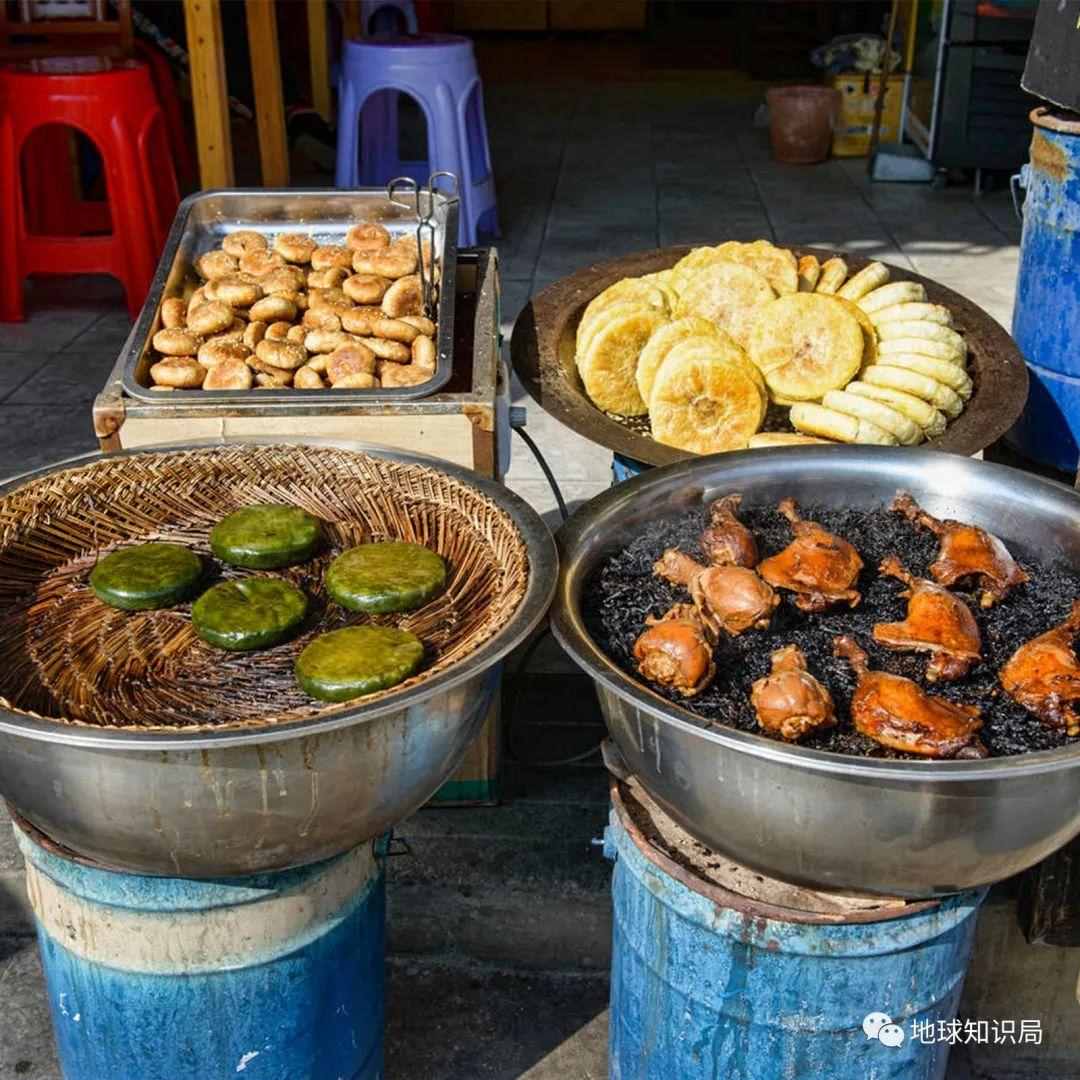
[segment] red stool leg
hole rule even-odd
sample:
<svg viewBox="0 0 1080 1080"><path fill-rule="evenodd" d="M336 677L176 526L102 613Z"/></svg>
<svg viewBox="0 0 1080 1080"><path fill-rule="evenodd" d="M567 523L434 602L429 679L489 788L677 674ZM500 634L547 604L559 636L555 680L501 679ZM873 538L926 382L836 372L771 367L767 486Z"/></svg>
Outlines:
<svg viewBox="0 0 1080 1080"><path fill-rule="evenodd" d="M177 179L173 166L167 132L167 119L162 110L157 110L145 124L140 138L139 159L145 199L152 212L153 226L153 247L157 252L163 247L180 199Z"/></svg>
<svg viewBox="0 0 1080 1080"><path fill-rule="evenodd" d="M24 230L22 196L22 183L18 158L18 146L11 116L0 114L0 259L4 268L0 276L0 322L24 321L25 316L23 291L24 277L23 264L20 254L20 234Z"/></svg>
<svg viewBox="0 0 1080 1080"><path fill-rule="evenodd" d="M167 58L160 50L140 41L136 47L140 57L147 61L158 101L162 109L177 179L186 187L195 180L195 164L171 67Z"/></svg>
<svg viewBox="0 0 1080 1080"><path fill-rule="evenodd" d="M110 126L111 139L108 147L102 147L106 166L109 203L113 216L118 243L111 272L124 284L129 312L133 320L137 317L150 286L155 267L156 242L153 233L154 212L147 199L138 134L118 118Z"/></svg>

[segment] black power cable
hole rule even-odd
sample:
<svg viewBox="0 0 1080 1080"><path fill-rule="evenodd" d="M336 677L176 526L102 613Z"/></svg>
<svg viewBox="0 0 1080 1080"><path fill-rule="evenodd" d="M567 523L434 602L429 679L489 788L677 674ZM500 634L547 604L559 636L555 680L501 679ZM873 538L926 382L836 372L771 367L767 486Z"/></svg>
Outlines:
<svg viewBox="0 0 1080 1080"><path fill-rule="evenodd" d="M565 522L569 516L566 504L558 484L546 460L535 442L523 427L518 426L513 429L523 440L532 452L545 476L554 494L561 518Z"/></svg>
<svg viewBox="0 0 1080 1080"><path fill-rule="evenodd" d="M528 759L515 753L512 735L521 680L528 664L543 641L551 634L550 624L544 626L526 646L508 679L510 685L507 700L505 732L507 758L514 763L530 767L547 768L569 765L584 761L596 755L600 749L599 744L580 754L561 759L547 760ZM547 462L536 443L521 426L514 425L513 429L524 441L536 459L553 492L561 518L565 522L570 515L558 484Z"/></svg>

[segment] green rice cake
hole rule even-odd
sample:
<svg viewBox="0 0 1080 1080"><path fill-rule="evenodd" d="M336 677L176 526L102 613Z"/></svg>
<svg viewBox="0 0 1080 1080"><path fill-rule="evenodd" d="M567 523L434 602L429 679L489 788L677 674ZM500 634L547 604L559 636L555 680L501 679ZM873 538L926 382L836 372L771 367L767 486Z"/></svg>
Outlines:
<svg viewBox="0 0 1080 1080"><path fill-rule="evenodd" d="M165 608L179 603L191 596L203 574L203 564L198 555L182 545L163 542L153 542L116 550L98 561L90 575L90 585L98 598L113 607L131 611Z"/></svg>
<svg viewBox="0 0 1080 1080"><path fill-rule="evenodd" d="M312 697L323 701L342 702L394 686L415 673L423 660L424 646L416 636L402 629L379 626L361 626L340 629L317 637L303 649L296 661L295 672L300 687Z"/></svg>
<svg viewBox="0 0 1080 1080"><path fill-rule="evenodd" d="M438 554L421 545L397 541L388 541L362 545L348 550L333 560L325 575L325 584L330 597L347 610L371 613L403 612L420 607L442 590L446 582L446 564Z"/></svg>
<svg viewBox="0 0 1080 1080"><path fill-rule="evenodd" d="M199 637L218 648L234 651L245 651L268 647L280 643L295 633L304 620L308 607L308 600L303 591L281 578L253 577L219 583L202 594L192 607L192 623Z"/></svg>
<svg viewBox="0 0 1080 1080"><path fill-rule="evenodd" d="M253 569L272 569L301 562L311 557L317 547L321 533L320 520L298 507L285 505L256 505L242 508L230 514L217 524L210 533L210 544L215 557L231 565Z"/></svg>

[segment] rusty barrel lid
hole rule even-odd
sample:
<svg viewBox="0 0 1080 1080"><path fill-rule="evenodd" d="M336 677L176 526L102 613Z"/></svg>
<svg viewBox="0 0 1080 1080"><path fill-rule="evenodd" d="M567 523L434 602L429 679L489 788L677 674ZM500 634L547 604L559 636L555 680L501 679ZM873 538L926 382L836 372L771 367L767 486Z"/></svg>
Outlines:
<svg viewBox="0 0 1080 1080"><path fill-rule="evenodd" d="M1054 106L1043 105L1033 108L1029 114L1029 118L1034 126L1066 134L1080 134L1080 113Z"/></svg>
<svg viewBox="0 0 1080 1080"><path fill-rule="evenodd" d="M674 879L722 907L750 917L783 922L822 925L883 922L929 911L940 905L940 900L910 900L855 892L828 892L807 888L767 876L707 848L674 822L632 777L620 779L612 775L610 792L613 809L618 821L646 860Z"/></svg>

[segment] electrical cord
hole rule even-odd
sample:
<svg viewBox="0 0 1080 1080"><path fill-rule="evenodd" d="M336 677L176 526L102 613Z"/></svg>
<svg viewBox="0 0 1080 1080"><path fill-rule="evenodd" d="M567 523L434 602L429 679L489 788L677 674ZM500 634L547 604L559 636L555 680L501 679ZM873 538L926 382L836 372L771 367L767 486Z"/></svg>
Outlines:
<svg viewBox="0 0 1080 1080"><path fill-rule="evenodd" d="M525 758L515 753L512 735L516 718L516 705L519 697L521 680L528 664L541 644L551 633L549 622L536 635L525 648L508 679L509 687L506 704L506 720L505 724L506 754L508 760L524 766L540 768L554 768L583 762L596 755L600 750L600 743L581 753L561 759L538 760ZM554 495L561 518L565 522L569 517L569 513L561 491L551 469L536 443L520 424L512 424L513 428L526 444L536 459L548 482Z"/></svg>
<svg viewBox="0 0 1080 1080"><path fill-rule="evenodd" d="M520 436L532 452L545 476L553 492L561 518L565 522L569 517L567 507L560 489L553 473L536 443L522 427L516 425L513 429Z"/></svg>

